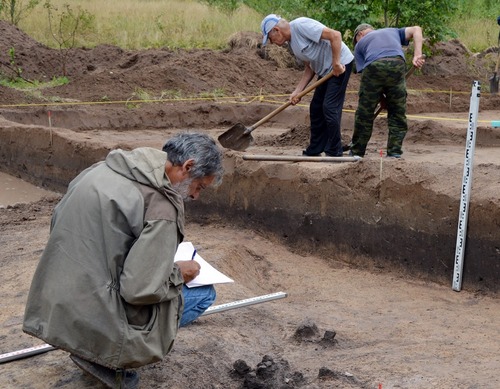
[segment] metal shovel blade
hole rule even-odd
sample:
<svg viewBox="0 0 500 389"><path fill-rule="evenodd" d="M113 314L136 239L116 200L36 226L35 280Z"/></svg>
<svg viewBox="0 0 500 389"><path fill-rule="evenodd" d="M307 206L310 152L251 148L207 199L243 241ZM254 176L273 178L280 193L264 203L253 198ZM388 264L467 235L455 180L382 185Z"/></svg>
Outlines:
<svg viewBox="0 0 500 389"><path fill-rule="evenodd" d="M496 73L489 79L490 83L490 93L494 94L498 93L499 89L499 85L500 77Z"/></svg>
<svg viewBox="0 0 500 389"><path fill-rule="evenodd" d="M246 127L242 124L238 123L217 138L223 147L239 151L243 151L252 144L254 140L250 133L264 123L281 112L293 103L289 100L283 104L250 127ZM331 72L306 88L295 97L301 98L335 75Z"/></svg>
<svg viewBox="0 0 500 389"><path fill-rule="evenodd" d="M218 140L223 147L226 148L238 151L244 151L252 144L254 140L251 134L251 130L247 129L243 124L237 123L228 130L219 136Z"/></svg>

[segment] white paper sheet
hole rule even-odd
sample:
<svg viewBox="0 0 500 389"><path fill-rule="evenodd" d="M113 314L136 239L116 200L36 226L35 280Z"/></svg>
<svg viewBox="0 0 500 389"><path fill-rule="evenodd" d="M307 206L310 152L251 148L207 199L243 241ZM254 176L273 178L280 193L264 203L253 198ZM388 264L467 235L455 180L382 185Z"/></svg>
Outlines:
<svg viewBox="0 0 500 389"><path fill-rule="evenodd" d="M216 284L219 283L232 283L234 281L216 269L206 261L197 253L193 259L200 264L200 274L193 280L186 284L187 287L193 287ZM182 242L178 247L176 254L174 258L174 262L182 260L191 260L195 249L191 242Z"/></svg>

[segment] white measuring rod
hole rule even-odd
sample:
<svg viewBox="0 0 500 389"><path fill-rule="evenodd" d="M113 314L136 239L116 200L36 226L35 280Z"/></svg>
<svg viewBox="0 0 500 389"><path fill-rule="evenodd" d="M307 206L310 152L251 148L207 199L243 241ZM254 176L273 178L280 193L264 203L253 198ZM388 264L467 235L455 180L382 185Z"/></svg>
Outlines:
<svg viewBox="0 0 500 389"><path fill-rule="evenodd" d="M283 298L287 297L287 294L283 292L276 292L276 293L260 296L255 297L237 301L223 304L210 307L202 314L199 316L203 316L211 314L222 312L227 310L234 309L256 304L274 300Z"/></svg>
<svg viewBox="0 0 500 389"><path fill-rule="evenodd" d="M199 316L203 316L211 314L261 303L287 297L287 293L283 292L278 292L270 294L223 304L210 307L203 313ZM50 351L57 349L49 344L43 344L36 346L11 352L0 354L0 364L19 359L25 358Z"/></svg>
<svg viewBox="0 0 500 389"><path fill-rule="evenodd" d="M481 88L479 80L473 82L470 105L468 128L466 139L465 157L462 183L461 190L461 199L459 213L458 226L452 285L453 290L457 291L461 290L464 259L467 230L468 213L472 180L473 163L476 139L477 121L479 107L480 93Z"/></svg>

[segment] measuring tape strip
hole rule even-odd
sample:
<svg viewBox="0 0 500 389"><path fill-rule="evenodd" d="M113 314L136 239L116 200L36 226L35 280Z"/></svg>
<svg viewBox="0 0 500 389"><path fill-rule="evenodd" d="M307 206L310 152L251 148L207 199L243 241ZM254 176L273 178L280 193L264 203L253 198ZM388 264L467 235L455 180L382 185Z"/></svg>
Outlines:
<svg viewBox="0 0 500 389"><path fill-rule="evenodd" d="M271 294L260 296L223 304L210 307L202 314L199 316L203 316L211 314L261 303L287 297L287 293L281 292L277 292ZM49 344L43 344L37 346L6 353L0 355L0 364L32 356L57 349Z"/></svg>

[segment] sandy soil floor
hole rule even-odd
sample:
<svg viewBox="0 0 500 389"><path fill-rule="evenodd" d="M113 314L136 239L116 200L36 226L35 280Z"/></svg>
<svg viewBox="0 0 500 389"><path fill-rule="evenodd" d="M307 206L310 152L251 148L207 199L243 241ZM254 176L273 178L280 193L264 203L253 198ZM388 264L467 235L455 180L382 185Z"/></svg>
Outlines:
<svg viewBox="0 0 500 389"><path fill-rule="evenodd" d="M294 248L262 230L242 228L220 218L208 218L201 223L188 222L186 239L194 243L204 258L236 281L232 284L219 285L216 305L281 291L289 294L287 298L202 317L187 328L181 329L173 349L163 362L140 368L141 388L230 388L274 389L295 388L434 388L495 389L500 387L500 302L498 295L479 290L454 292L449 285L411 276L404 269L332 252L316 256ZM302 72L295 65L284 69L263 50L235 44L223 52L152 50L129 52L111 46L73 50L68 68L70 84L44 90L38 96L0 86L0 123L2 140L13 144L31 131L34 136L47 129L47 112L53 110L54 140L68 142L68 151L91 152L108 147L159 146L168 133L200 126L216 136L236 122L254 123L277 106L294 87ZM485 87L480 113L475 194L478 217L497 219L500 188L500 134L491 127L491 120L500 120L500 96L492 96L486 89L497 56L490 54L471 55L458 41L439 44L421 74L410 77L408 109L412 125L405 143L404 161L384 161L384 170L391 178L383 186L390 191L398 180L415 182L433 189L435 200L458 191L462 172L471 80L480 79ZM33 273L48 237L51 212L58 197L0 209L0 354L27 348L42 343L21 331L24 306ZM54 351L0 365L0 388L89 388L99 386L72 363L64 351ZM329 167L299 163L289 168L298 174L302 172L346 177L340 189L361 193L377 188L379 163L378 151L385 146L384 117L379 118L367 157L360 164ZM38 44L18 30L0 20L0 53L14 47L25 78L48 79L60 75L59 53ZM297 155L307 143L307 120L298 121L293 109L278 122L255 130L256 143L248 153ZM353 75L349 83L343 136L349 138L359 76ZM146 90L153 101L165 95L175 98L194 96L209 100L162 102L160 107L140 101ZM223 89L234 109L222 108L214 92ZM79 156L77 152L60 157L71 163ZM227 159L238 160L242 155L227 151ZM414 199L418 194L403 192L398 195ZM256 105L246 104L256 99L269 100ZM0 169L13 173L7 164ZM16 174L23 176L22 166Z"/></svg>
<svg viewBox="0 0 500 389"><path fill-rule="evenodd" d="M402 388L499 388L500 303L497 297L463 291L457 294L447 285L443 286L412 279L390 269L358 269L345 265L344 258L332 254L330 259L295 254L277 242L255 231L238 229L219 223L189 224L187 239L195 244L202 256L235 280L234 284L219 284L216 305L282 291L288 294L286 298L201 317L194 324L180 330L175 346L163 362L141 368L142 388L352 388ZM2 293L0 336L3 353L43 344L21 332L22 314L32 274L47 238L50 213L54 202L42 201L1 211L1 240L0 282ZM0 385L5 388L95 388L96 382L82 373L63 351L53 351L1 365ZM260 364L267 355L275 362L264 368ZM248 373L240 366L251 368Z"/></svg>

